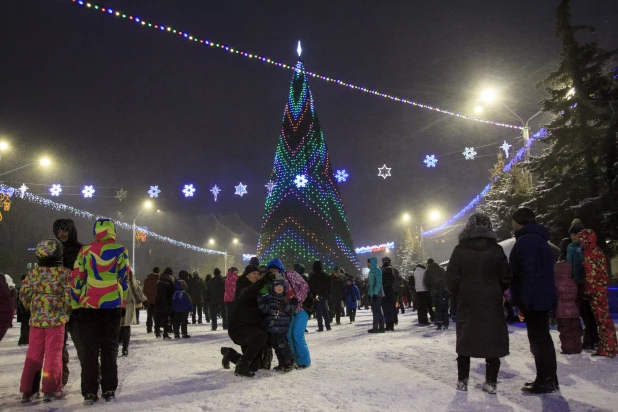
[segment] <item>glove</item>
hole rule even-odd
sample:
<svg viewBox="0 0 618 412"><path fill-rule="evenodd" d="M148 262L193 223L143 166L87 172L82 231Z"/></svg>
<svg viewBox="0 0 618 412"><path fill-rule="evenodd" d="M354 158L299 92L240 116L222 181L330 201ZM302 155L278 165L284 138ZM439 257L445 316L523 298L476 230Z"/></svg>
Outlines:
<svg viewBox="0 0 618 412"><path fill-rule="evenodd" d="M261 284L265 285L266 284L271 281L275 280L276 277L274 273L270 272L267 272L260 280Z"/></svg>
<svg viewBox="0 0 618 412"><path fill-rule="evenodd" d="M289 300L289 303L293 305L293 306L297 306L299 302L297 298L295 296L293 297Z"/></svg>

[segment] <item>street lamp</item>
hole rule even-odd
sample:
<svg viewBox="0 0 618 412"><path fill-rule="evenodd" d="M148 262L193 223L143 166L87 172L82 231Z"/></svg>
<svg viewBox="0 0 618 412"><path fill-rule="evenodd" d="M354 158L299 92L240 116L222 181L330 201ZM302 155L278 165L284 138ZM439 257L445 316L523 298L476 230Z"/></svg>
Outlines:
<svg viewBox="0 0 618 412"><path fill-rule="evenodd" d="M5 141L0 141L0 159L1 161L2 154L3 152L8 150L9 148L9 144Z"/></svg>
<svg viewBox="0 0 618 412"><path fill-rule="evenodd" d="M133 221L133 225L132 230L133 228L132 251L132 267L133 273L136 273L136 259L135 255L136 241L136 223L137 219L141 216L144 211L151 208L152 206L152 202L148 200L144 202L143 206L138 214Z"/></svg>
<svg viewBox="0 0 618 412"><path fill-rule="evenodd" d="M41 157L38 161L27 164L0 174L0 176L3 176L18 170L34 165L38 163L39 165L43 167L47 167L51 165L51 160L47 157Z"/></svg>
<svg viewBox="0 0 618 412"><path fill-rule="evenodd" d="M404 213L402 216L402 220L405 222L409 222L411 218L411 217L408 213Z"/></svg>
<svg viewBox="0 0 618 412"><path fill-rule="evenodd" d="M240 241L236 238L233 239L233 240L225 251L224 268L224 273L227 274L227 267L228 255L228 251L233 245L237 245L239 242Z"/></svg>

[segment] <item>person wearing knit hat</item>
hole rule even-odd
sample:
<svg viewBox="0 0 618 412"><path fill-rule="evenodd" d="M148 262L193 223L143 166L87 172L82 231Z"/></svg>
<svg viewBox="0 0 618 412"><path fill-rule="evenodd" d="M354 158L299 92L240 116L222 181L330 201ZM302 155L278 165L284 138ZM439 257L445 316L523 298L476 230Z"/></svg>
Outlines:
<svg viewBox="0 0 618 412"><path fill-rule="evenodd" d="M204 282L199 276L199 272L196 270L189 279L188 288L188 292L190 296L193 303L192 318L192 324L196 324L196 313L197 315L197 323L202 325L203 300L203 296Z"/></svg>
<svg viewBox="0 0 618 412"><path fill-rule="evenodd" d="M397 322L397 314L395 294L395 287L398 283L399 274L397 270L391 266L391 258L387 256L382 258L382 265L381 269L382 273L382 282L384 294L381 304L385 322L385 331L394 331L394 326Z"/></svg>
<svg viewBox="0 0 618 412"><path fill-rule="evenodd" d="M39 242L36 248L36 253L38 260L38 267L29 271L21 286L20 299L23 305L31 314L30 321L29 346L27 351L25 364L21 379L20 390L23 394L22 402L30 402L39 390L39 379L43 378L42 387L45 396L44 400L49 402L55 399L62 399L65 395L62 389L62 349L64 345L64 332L65 326L68 321L71 308L71 270L63 267L62 252L62 244L53 238ZM41 374L42 369L45 373Z"/></svg>
<svg viewBox="0 0 618 412"><path fill-rule="evenodd" d="M518 307L525 317L530 344L534 351L535 362L537 369L536 379L523 387L522 391L533 394L551 393L558 390L556 353L553 341L547 326L549 321L549 311L553 310L557 297L556 286L554 276L554 259L552 250L548 242L550 238L549 230L536 222L535 212L528 208L520 208L513 215L513 225L516 241L511 251L509 260L513 273L511 288L512 302Z"/></svg>
<svg viewBox="0 0 618 412"><path fill-rule="evenodd" d="M207 285L206 291L207 297L206 299L209 303L211 319L211 330L216 331L218 327L218 316L221 316L222 326L225 331L228 327L228 318L224 301L225 293L225 279L221 277L221 272L218 268L214 268L214 275Z"/></svg>
<svg viewBox="0 0 618 412"><path fill-rule="evenodd" d="M174 293L176 280L173 269L167 266L159 277L156 285L155 308L155 317L154 322L155 336L156 338L171 339L169 332L171 325L170 318L172 310L172 297ZM161 327L163 330L163 335L161 335Z"/></svg>

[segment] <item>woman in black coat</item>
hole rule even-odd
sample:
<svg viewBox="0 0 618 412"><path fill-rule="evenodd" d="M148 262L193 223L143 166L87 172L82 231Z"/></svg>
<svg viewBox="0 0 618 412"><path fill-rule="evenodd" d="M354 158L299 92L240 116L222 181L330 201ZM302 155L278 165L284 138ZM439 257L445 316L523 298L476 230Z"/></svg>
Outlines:
<svg viewBox="0 0 618 412"><path fill-rule="evenodd" d="M509 354L509 345L508 330L503 310L503 291L508 289L512 274L507 258L501 246L497 244L497 237L492 228L490 217L481 213L476 213L470 217L465 228L459 236L459 244L454 249L447 268L447 281L449 289L456 297L458 306L456 328L457 338L456 347L458 366L458 380L457 389L467 391L471 357L486 359L486 380L482 390L491 394L496 394L496 385L500 362L499 358Z"/></svg>
<svg viewBox="0 0 618 412"><path fill-rule="evenodd" d="M172 299L175 289L175 279L172 268L167 267L159 278L157 285L155 301L155 336L160 339L161 335L161 327L163 327L163 339L171 339L168 333L169 316L172 309Z"/></svg>

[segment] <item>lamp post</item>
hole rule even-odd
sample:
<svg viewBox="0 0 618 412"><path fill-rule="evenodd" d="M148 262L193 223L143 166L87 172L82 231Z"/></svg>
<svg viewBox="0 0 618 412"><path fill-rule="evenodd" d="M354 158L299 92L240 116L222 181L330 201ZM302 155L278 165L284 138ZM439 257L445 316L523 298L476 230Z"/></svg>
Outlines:
<svg viewBox="0 0 618 412"><path fill-rule="evenodd" d="M27 164L0 174L0 176L3 176L18 170L34 165L38 163L39 165L43 167L47 167L51 164L51 160L47 157L43 157L38 160L38 161ZM0 145L0 155L2 151Z"/></svg>
<svg viewBox="0 0 618 412"><path fill-rule="evenodd" d="M234 238L233 240L225 251L224 260L224 274L227 274L227 270L228 252L229 248L230 248L234 245L238 244L239 242L237 238Z"/></svg>
<svg viewBox="0 0 618 412"><path fill-rule="evenodd" d="M136 222L138 218L142 215L144 211L151 208L152 206L152 202L150 201L145 201L140 211L133 221L133 225L132 230L133 234L132 238L132 265L131 265L133 273L136 273L136 258L135 254L136 242Z"/></svg>

